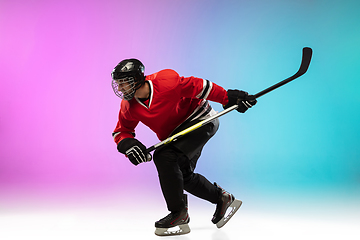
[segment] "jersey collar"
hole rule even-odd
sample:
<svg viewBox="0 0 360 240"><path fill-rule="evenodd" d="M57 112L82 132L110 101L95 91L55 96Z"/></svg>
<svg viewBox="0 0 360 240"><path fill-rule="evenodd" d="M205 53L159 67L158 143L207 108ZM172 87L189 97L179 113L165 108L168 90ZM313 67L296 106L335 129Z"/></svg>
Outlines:
<svg viewBox="0 0 360 240"><path fill-rule="evenodd" d="M148 80L145 82L149 83L149 89L150 91L149 96L149 100L148 105L147 105L141 101L139 99L135 97L136 100L139 104L148 109L152 106L151 105L153 97L153 85L152 81Z"/></svg>

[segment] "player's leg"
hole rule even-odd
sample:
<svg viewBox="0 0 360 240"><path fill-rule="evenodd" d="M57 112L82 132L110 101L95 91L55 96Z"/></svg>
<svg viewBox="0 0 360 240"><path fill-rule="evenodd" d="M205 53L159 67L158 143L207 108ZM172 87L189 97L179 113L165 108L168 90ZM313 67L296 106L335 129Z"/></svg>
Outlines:
<svg viewBox="0 0 360 240"><path fill-rule="evenodd" d="M242 201L235 199L234 195L226 191L215 183L214 184L214 185L219 193L219 197L216 204L217 204L215 212L212 219L212 222L219 228L223 227L230 219L236 212L240 207L242 203Z"/></svg>
<svg viewBox="0 0 360 240"><path fill-rule="evenodd" d="M185 156L179 159L179 165L183 175L184 183L184 189L189 193L197 197L215 204L217 203L219 196L218 188L202 175L194 172L196 165L197 160L200 155L200 151L194 158L190 160Z"/></svg>
<svg viewBox="0 0 360 240"><path fill-rule="evenodd" d="M196 167L192 167L184 161L184 163L180 165L183 173L184 183L184 189L191 194L200 198L208 201L216 205L216 209L212 219L212 222L219 228L223 227L238 210L242 203L240 200L235 199L234 195L226 191L215 183L213 184L203 176L200 174L191 171ZM194 163L194 159L188 162L190 163Z"/></svg>
<svg viewBox="0 0 360 240"><path fill-rule="evenodd" d="M191 172L192 173L198 159L201 151L206 142L214 135L218 128L219 122L217 119L201 128L174 142L157 149L154 153L153 158L158 172L161 188L169 211L173 212L181 210L185 205L182 197L184 186L183 172L180 168L179 163L187 162ZM191 164L189 163L189 159L192 159ZM182 128L187 127L185 124ZM180 127L177 131L181 131Z"/></svg>
<svg viewBox="0 0 360 240"><path fill-rule="evenodd" d="M217 205L216 206L216 210L211 221L219 228L225 225L230 218L234 215L241 205L241 201L236 199L233 195L227 192L215 183L213 184L202 175L194 172L198 160L201 154L202 149L205 144L215 133L218 128L218 120L217 120L200 129L198 129L197 136L202 144L196 148L193 147L195 143L191 140L195 138L188 138L186 142L191 147L187 148L185 144L181 145L182 150L193 149L198 149L196 153L187 152L186 156L182 156L178 160L181 171L183 175L184 183L184 189L193 195ZM193 156L190 160L187 156Z"/></svg>
<svg viewBox="0 0 360 240"><path fill-rule="evenodd" d="M188 225L190 219L188 213L186 195L183 194L183 177L177 161L179 152L170 146L168 147L164 147L155 151L154 156L154 160L158 173L161 187L168 209L170 212L167 216L154 223L156 228L155 234L160 236L186 234L191 231Z"/></svg>

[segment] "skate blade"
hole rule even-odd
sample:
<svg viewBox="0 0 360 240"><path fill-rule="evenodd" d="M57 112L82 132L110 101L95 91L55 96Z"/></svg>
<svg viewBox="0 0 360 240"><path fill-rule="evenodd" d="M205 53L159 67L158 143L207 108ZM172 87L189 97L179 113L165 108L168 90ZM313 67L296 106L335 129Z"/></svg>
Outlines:
<svg viewBox="0 0 360 240"><path fill-rule="evenodd" d="M186 234L190 232L190 229L188 224L184 224L169 228L156 228L155 233L156 235L160 236L164 236L179 235Z"/></svg>
<svg viewBox="0 0 360 240"><path fill-rule="evenodd" d="M216 224L217 228L220 228L224 226L236 212L240 207L242 205L242 201L235 199L231 205L228 207L231 208L230 212L225 216L217 223Z"/></svg>

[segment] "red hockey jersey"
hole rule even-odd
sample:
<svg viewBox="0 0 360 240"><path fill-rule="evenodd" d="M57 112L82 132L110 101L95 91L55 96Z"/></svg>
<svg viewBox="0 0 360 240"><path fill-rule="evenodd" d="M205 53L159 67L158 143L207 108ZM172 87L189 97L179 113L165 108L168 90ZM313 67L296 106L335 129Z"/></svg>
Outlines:
<svg viewBox="0 0 360 240"><path fill-rule="evenodd" d="M209 105L206 100L211 100L226 105L228 101L227 94L225 89L207 80L194 77L181 77L173 70L167 69L150 75L146 76L146 80L149 84L150 88L150 96L147 105L135 97L129 101L122 100L117 124L113 133L114 141L118 144L123 138L133 138L135 135L135 129L139 122L141 122L155 132L161 142L165 139L181 124L196 112L201 107L206 108L205 104Z"/></svg>

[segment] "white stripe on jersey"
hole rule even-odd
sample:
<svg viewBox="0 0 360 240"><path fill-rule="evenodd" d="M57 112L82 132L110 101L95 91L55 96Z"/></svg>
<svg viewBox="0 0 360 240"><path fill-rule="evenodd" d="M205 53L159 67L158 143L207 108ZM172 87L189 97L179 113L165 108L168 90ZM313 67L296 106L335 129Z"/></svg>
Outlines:
<svg viewBox="0 0 360 240"><path fill-rule="evenodd" d="M206 91L204 96L203 99L207 99L207 98L210 93L212 89L212 85L213 87L212 82L208 81L207 82L209 85L208 90Z"/></svg>
<svg viewBox="0 0 360 240"><path fill-rule="evenodd" d="M196 94L196 98L203 99L207 99L207 98L211 91L213 85L211 81L204 79L203 80L203 87L201 91L197 96Z"/></svg>
<svg viewBox="0 0 360 240"><path fill-rule="evenodd" d="M211 108L211 107L208 101L204 100L202 100L202 101L198 107L194 109L194 110L191 114L184 122L188 120L189 119L191 119L191 121L197 119L210 108Z"/></svg>
<svg viewBox="0 0 360 240"><path fill-rule="evenodd" d="M115 140L115 137L121 133L122 132L114 132L112 135Z"/></svg>

